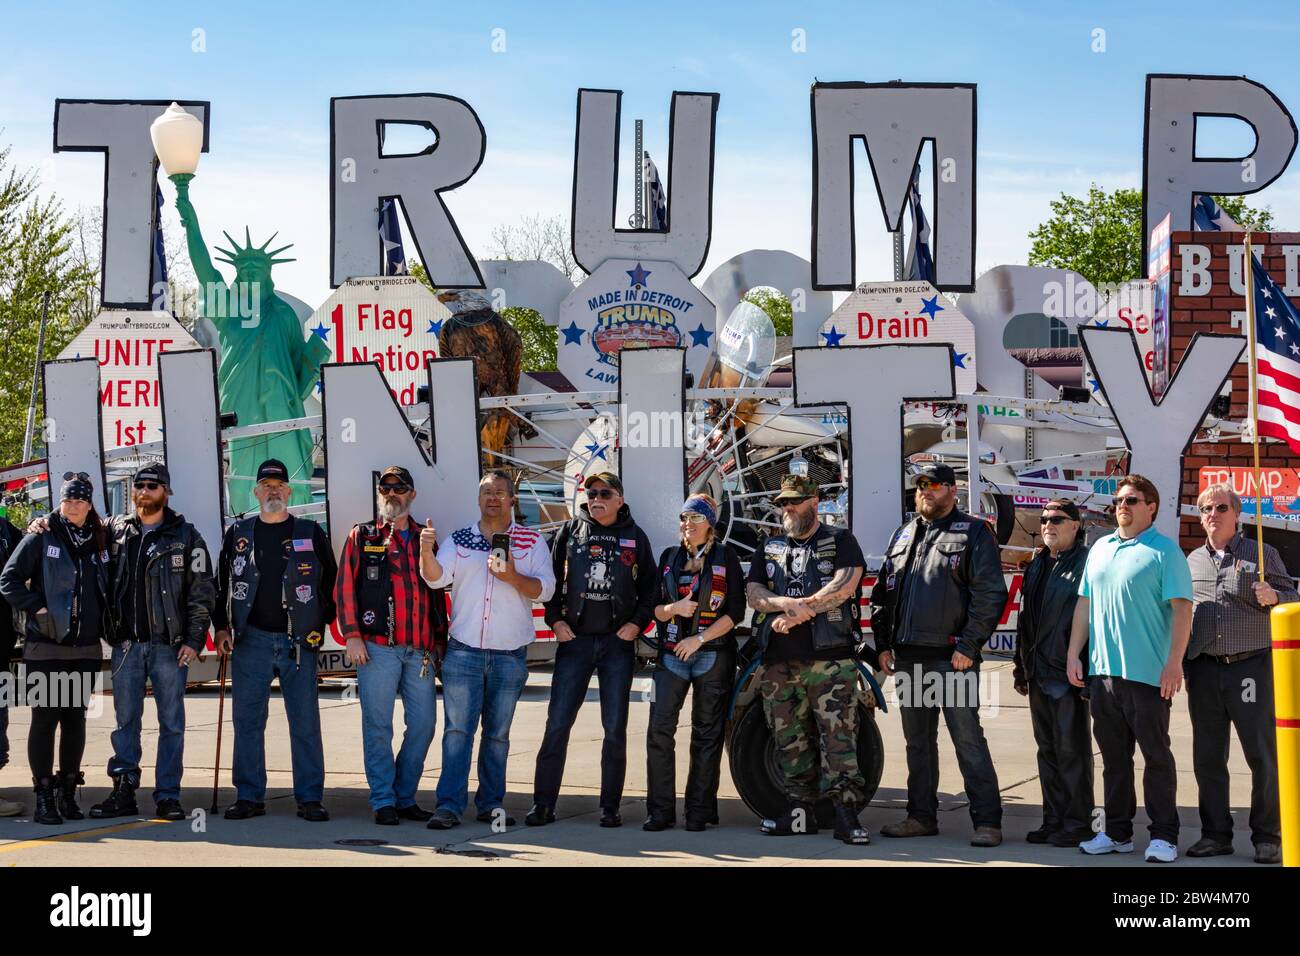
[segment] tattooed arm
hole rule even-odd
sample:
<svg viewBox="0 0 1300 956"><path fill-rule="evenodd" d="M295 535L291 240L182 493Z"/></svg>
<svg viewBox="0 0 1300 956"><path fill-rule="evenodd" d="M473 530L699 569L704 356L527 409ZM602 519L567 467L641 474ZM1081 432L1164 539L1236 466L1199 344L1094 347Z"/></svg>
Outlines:
<svg viewBox="0 0 1300 956"><path fill-rule="evenodd" d="M783 613L790 610L791 606L797 603L794 599L778 596L760 583L751 581L746 585L746 600L750 607L757 611L771 613Z"/></svg>
<svg viewBox="0 0 1300 956"><path fill-rule="evenodd" d="M836 569L831 580L816 593L802 600L803 604L815 614L823 613L843 603L855 594L864 571L863 567L845 567Z"/></svg>

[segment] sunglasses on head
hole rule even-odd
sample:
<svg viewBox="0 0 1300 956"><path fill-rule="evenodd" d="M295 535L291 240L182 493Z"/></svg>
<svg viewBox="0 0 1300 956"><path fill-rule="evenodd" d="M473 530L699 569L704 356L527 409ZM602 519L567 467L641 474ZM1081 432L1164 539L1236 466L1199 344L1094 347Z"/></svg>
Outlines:
<svg viewBox="0 0 1300 956"><path fill-rule="evenodd" d="M1120 497L1119 496L1112 498L1112 507L1118 508L1121 504L1131 507L1141 503L1145 503L1145 499L1137 495L1129 495Z"/></svg>
<svg viewBox="0 0 1300 956"><path fill-rule="evenodd" d="M683 523L694 524L702 523L707 521L706 516L697 512L685 512L679 515L679 521Z"/></svg>
<svg viewBox="0 0 1300 956"><path fill-rule="evenodd" d="M916 479L915 485L918 490L923 491L949 484L948 483L935 481L928 478L922 477Z"/></svg>
<svg viewBox="0 0 1300 956"><path fill-rule="evenodd" d="M612 498L617 494L613 489L605 488L592 489L587 491L587 497L602 500L607 500Z"/></svg>
<svg viewBox="0 0 1300 956"><path fill-rule="evenodd" d="M411 485L404 483L381 483L378 487L381 495L405 494L411 490Z"/></svg>
<svg viewBox="0 0 1300 956"><path fill-rule="evenodd" d="M1199 510L1202 515L1206 515L1212 513L1226 513L1230 508L1229 504L1220 502L1216 505L1212 505L1208 504L1199 506Z"/></svg>
<svg viewBox="0 0 1300 956"><path fill-rule="evenodd" d="M1049 524L1054 526L1059 525L1068 520L1073 520L1067 517L1069 516L1059 515L1055 515L1051 516L1042 516L1040 519L1040 525L1045 525Z"/></svg>
<svg viewBox="0 0 1300 956"><path fill-rule="evenodd" d="M133 486L135 490L144 490L155 491L162 487L161 483L155 481L145 480L140 481L136 481Z"/></svg>
<svg viewBox="0 0 1300 956"><path fill-rule="evenodd" d="M90 481L90 475L85 472L76 472L68 471L63 474L63 481L69 481L75 479L86 481Z"/></svg>

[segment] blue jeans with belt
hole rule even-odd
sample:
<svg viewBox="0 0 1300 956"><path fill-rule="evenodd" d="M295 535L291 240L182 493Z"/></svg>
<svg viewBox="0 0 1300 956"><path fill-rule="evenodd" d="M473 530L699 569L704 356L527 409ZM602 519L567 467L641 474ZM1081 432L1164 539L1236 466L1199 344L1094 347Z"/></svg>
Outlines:
<svg viewBox="0 0 1300 956"><path fill-rule="evenodd" d="M152 687L159 725L159 734L153 798L156 802L166 799L179 799L183 765L185 719L184 698L188 667L178 665L179 647L164 643L127 641L113 649L111 664L112 688L116 727L111 736L114 753L108 764L108 774L114 778L124 776L138 786L140 781L142 749L141 731L146 679Z"/></svg>
<svg viewBox="0 0 1300 956"><path fill-rule="evenodd" d="M510 651L475 648L453 639L449 642L441 673L446 724L442 743L443 759L437 790L437 809L446 810L459 817L468 804L468 779L475 734L481 723L478 764L478 786L474 802L478 813L489 813L503 804L506 787L506 766L509 750L509 733L516 706L527 680L526 645Z"/></svg>
<svg viewBox="0 0 1300 956"><path fill-rule="evenodd" d="M431 654L429 665L425 669L423 651L404 645L391 646L367 641L368 662L357 666L357 679L362 715L364 765L370 790L370 804L373 811L390 805L401 809L415 804L415 795L436 727L436 686ZM401 745L395 759L392 750L394 705L399 693L402 700L405 725Z"/></svg>
<svg viewBox="0 0 1300 956"><path fill-rule="evenodd" d="M240 631L231 659L233 720L235 734L232 776L238 799L258 803L263 802L266 794L265 731L268 715L271 681L278 676L289 728L295 799L299 804L323 800L324 764L318 703L317 653L306 648L297 653L287 634L270 632L247 625Z"/></svg>

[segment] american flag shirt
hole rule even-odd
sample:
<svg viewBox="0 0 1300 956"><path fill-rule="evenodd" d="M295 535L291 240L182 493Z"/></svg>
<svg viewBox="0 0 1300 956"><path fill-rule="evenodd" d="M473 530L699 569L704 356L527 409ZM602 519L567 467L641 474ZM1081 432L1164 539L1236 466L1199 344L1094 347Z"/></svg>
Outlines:
<svg viewBox="0 0 1300 956"><path fill-rule="evenodd" d="M442 541L437 556L443 577L426 583L435 588L451 587L450 638L470 647L488 650L514 650L535 640L533 602L513 587L500 581L487 570L492 541L475 525L457 530ZM513 562L517 573L541 581L541 592L536 600L543 603L553 595L556 583L550 552L540 532L512 523L509 529Z"/></svg>

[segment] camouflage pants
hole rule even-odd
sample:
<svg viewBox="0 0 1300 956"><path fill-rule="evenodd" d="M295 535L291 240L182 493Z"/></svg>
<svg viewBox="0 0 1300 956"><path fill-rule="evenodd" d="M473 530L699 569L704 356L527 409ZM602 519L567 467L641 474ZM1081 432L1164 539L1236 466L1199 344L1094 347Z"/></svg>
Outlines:
<svg viewBox="0 0 1300 956"><path fill-rule="evenodd" d="M814 802L824 795L836 802L851 802L862 807L866 784L859 770L857 755L858 722L856 705L857 667L852 660L811 662L779 662L763 667L760 689L767 721L772 731L788 798L793 802Z"/></svg>

